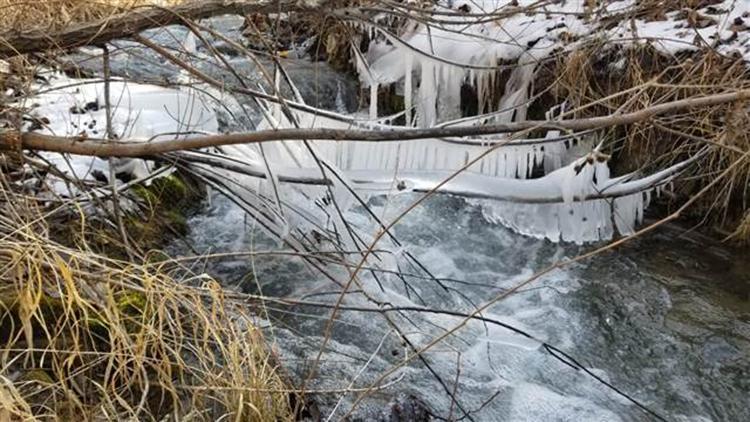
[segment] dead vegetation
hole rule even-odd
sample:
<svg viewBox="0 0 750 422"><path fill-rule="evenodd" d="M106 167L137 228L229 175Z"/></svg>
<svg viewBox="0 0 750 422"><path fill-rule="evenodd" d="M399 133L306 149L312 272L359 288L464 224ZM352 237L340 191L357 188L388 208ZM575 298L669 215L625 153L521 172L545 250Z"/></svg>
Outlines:
<svg viewBox="0 0 750 422"><path fill-rule="evenodd" d="M593 43L568 55L563 55L542 69L539 86L551 86L547 100L552 102L569 101L576 110L573 117L581 118L631 112L665 102L750 88L750 72L741 58L723 56L708 48L697 52L668 57L647 45L627 48L613 47L604 43ZM614 164L620 173L677 162L708 146L708 151L690 177L681 178L676 187L675 205L682 202L711 182L720 173L750 150L750 119L745 101L686 110L639 123L613 128L605 135L615 156ZM699 223L707 223L726 235L733 232L732 239L741 240L748 232L742 229L750 201L750 161L746 160L740 165L735 167L724 182L712 188L687 215Z"/></svg>
<svg viewBox="0 0 750 422"><path fill-rule="evenodd" d="M102 0L92 1L70 0L32 0L28 1L10 0L0 0L0 26L6 31L24 31L40 29L53 31L61 29L72 24L87 22L100 19L138 7L151 5L166 6L177 4L183 2L179 0Z"/></svg>
<svg viewBox="0 0 750 422"><path fill-rule="evenodd" d="M283 380L249 309L234 305L224 299L222 289L216 281L200 275L179 278L161 254L151 254L141 262L118 261L93 252L83 244L76 248L65 247L51 239L45 218L61 208L42 209L36 201L3 186L0 196L0 290L0 410L0 419L5 420L137 420L161 420L166 417L182 420L218 420L276 421L292 419L289 389ZM84 215L68 223L78 231L87 232Z"/></svg>
<svg viewBox="0 0 750 422"><path fill-rule="evenodd" d="M87 213L74 200L43 202L29 196L6 177L22 177L16 173L22 160L34 160L4 151L0 171L0 351L0 420L215 420L276 421L293 419L293 391L286 383L250 308L227 302L218 283L204 275L195 275L174 265L161 253L135 253L136 259L122 260L125 248L146 251L161 244L170 222L179 229L183 202L194 202L196 195L171 191L188 189L174 177L162 179L150 188L138 184L130 193L141 206L139 212L126 217L130 244L124 245L111 216L100 218ZM36 30L57 31L71 25L99 20L148 4L166 6L180 1L105 0L93 2L75 0L31 1L0 0L0 25L5 33ZM0 86L22 96L32 82L38 58L16 57L0 63ZM22 116L12 109L0 110L5 125L18 125Z"/></svg>

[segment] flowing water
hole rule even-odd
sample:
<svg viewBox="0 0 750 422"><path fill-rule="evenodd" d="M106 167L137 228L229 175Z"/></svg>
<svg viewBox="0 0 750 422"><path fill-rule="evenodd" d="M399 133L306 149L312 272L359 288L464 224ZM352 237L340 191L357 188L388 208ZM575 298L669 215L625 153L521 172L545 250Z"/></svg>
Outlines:
<svg viewBox="0 0 750 422"><path fill-rule="evenodd" d="M355 419L410 420L388 410L392 401L413 395L439 417L486 421L637 421L655 418L592 377L592 373L670 421L750 421L750 255L728 250L677 227L664 227L613 251L554 270L491 306L482 316L515 327L567 353L591 371L578 370L548 352L541 344L493 323L470 322L418 358L401 365L413 352L400 340L397 329L418 349L462 322L461 317L413 311L382 313L343 309L337 316L319 363L314 364L324 340L330 309L306 305L257 308L268 337L293 380L302 381L316 368L315 374L306 385L324 417L335 421L345 416L365 387L379 383L352 412ZM469 312L550 265L597 247L578 247L525 237L486 221L477 207L451 197L435 197L413 211L394 228L404 250L412 253L444 287L412 267L402 269L419 277L363 274L344 305L372 309L377 307L357 291L363 287L371 298L395 306ZM193 269L215 275L226 287L265 296L288 297L334 304L340 288L306 266L300 258L286 255L247 256L208 260ZM240 209L223 197L211 196L211 202L190 219L191 234L171 247L174 254L262 251L283 249L260 233ZM314 105L346 111L356 107L356 82L325 67L297 60L286 63L304 98ZM113 71L124 76L173 78L179 71L125 42L113 58ZM369 205L387 221L418 197L403 195L391 199L371 198ZM166 32L154 34L162 44L181 43L186 31L170 26ZM238 18L212 20L218 30L237 39ZM229 57L245 76L256 72L245 59ZM327 268L342 280L348 279L346 270L332 265ZM353 221L365 221L360 210L352 210L348 217ZM384 380L378 377L397 366ZM210 62L202 68L211 73Z"/></svg>
<svg viewBox="0 0 750 422"><path fill-rule="evenodd" d="M750 256L726 250L710 241L676 227L666 227L613 251L554 271L490 307L483 315L517 327L571 355L594 373L668 420L701 421L749 420L748 397L750 390ZM457 398L454 404L438 381L418 359L385 378L389 386L370 395L353 414L365 421L382 415L383 406L395 397L412 394L425 402L437 416L461 418L467 410L474 420L590 420L613 421L652 420L651 416L582 371L573 369L547 352L538 343L498 326L472 322L423 356ZM394 230L401 241L451 292L447 292L430 279L406 278L413 289L407 299L401 280L363 278L363 286L374 296L395 306L422 306L422 300L431 308L470 312L475 304L482 304L552 263L575 256L596 246L574 247L519 236L502 227L485 222L479 209L451 197L434 198L408 215ZM316 376L307 386L314 391L366 387L409 353L380 314L346 310L339 314ZM204 269L222 280L228 287L269 296L287 296L319 302L335 302L337 287L306 267L298 257L262 256L210 261ZM285 368L300 380L308 373L323 340L329 310L310 306L282 307L270 305L268 337L275 342ZM217 196L206 210L192 218L189 242L201 253L279 249L275 243L263 237L233 204ZM462 321L458 317L409 312L390 316L414 344L422 346ZM327 416L341 399L331 420L343 417L357 394L320 393L313 396ZM417 198L403 196L388 201L377 197L370 202L374 210L391 216ZM373 308L372 304L355 293L347 297L346 304Z"/></svg>

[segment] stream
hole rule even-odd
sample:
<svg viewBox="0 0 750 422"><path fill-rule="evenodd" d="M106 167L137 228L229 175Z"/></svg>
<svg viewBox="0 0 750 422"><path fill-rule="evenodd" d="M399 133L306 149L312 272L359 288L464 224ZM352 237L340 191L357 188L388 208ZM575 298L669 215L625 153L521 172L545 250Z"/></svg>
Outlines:
<svg viewBox="0 0 750 422"><path fill-rule="evenodd" d="M670 421L738 421L750 418L747 399L750 386L750 291L748 255L736 253L677 226L668 226L611 252L554 271L492 306L483 316L510 324L568 353L594 373ZM536 343L500 327L473 322L426 355L430 365L456 392L459 404L477 420L543 421L561 420L612 421L652 420L650 416L588 375L557 360ZM482 303L553 263L595 248L568 246L524 237L484 220L479 209L452 197L436 197L411 212L394 230L400 241L437 277L454 290L447 294L432 280L408 279L425 302L437 309L472 311L469 302ZM371 313L341 312L317 374L309 389L344 389L355 376L354 387L365 387L404 356L404 350L382 317ZM264 257L210 261L205 270L233 289L270 296L304 297L315 302L335 302L334 286L304 265L298 257ZM189 242L201 253L279 249L247 222L242 210L217 195L207 209L191 219ZM273 326L266 333L280 352L284 367L300 379L306 374L322 342L328 309L299 306L268 311ZM412 394L421 400L439 417L462 417L433 375L417 360L388 377L394 384L370 396L353 415L363 420L388 419L382 412L392 400ZM414 343L421 345L461 321L458 317L409 313L409 320L396 318ZM395 280L382 290L370 278L365 287L393 305L421 306L416 298L408 299ZM415 200L417 195L371 200L373 210L391 215ZM315 394L324 415L329 414L342 394ZM345 395L332 419L342 418L354 397ZM346 300L347 305L374 306L354 293Z"/></svg>
<svg viewBox="0 0 750 422"><path fill-rule="evenodd" d="M483 421L637 421L655 419L626 398L625 394L669 421L750 421L750 254L729 249L682 227L664 226L619 248L554 270L489 307L483 316L517 328L570 355L591 372L578 370L547 351L540 343L497 325L472 321L423 354L424 361L413 359L380 381L379 377L412 355L393 328L397 327L417 349L463 321L461 317L414 311L388 313L391 326L382 313L343 309L336 317L329 342L324 340L330 309L305 305L292 306L272 305L258 309L259 322L285 371L299 384L308 377L321 347L326 343L314 376L305 384L324 419L339 420L350 411L359 394L373 383L385 384L367 394L350 415L353 420L413 420L421 411L418 404L422 402L434 417ZM485 220L479 207L448 196L438 196L413 210L393 228L395 236L441 283L428 277L361 274L361 285L373 299L401 307L421 307L467 313L551 265L602 245L574 246L525 237ZM341 289L308 267L300 257L270 254L206 260L192 269L214 276L230 289L273 297L288 297L329 304L335 303ZM241 209L222 196L216 194L189 220L190 234L169 247L173 255L283 250L254 226ZM356 80L349 75L339 75L326 65L287 59L288 71L309 104L339 111L354 111L357 106ZM124 40L112 58L113 73L137 79L171 78L179 71ZM420 197L416 194L369 198L369 207L387 222ZM234 38L240 18L225 17L210 20L216 29ZM169 31L150 34L164 45L181 41L187 32L172 26ZM353 287L344 304L351 307L376 308ZM229 58L246 76L257 72L255 65L239 57ZM101 65L76 55L72 60L95 72ZM354 223L365 221L362 209L355 208L346 215ZM329 265L338 279L348 279L345 268ZM624 394L618 394L600 381L608 382ZM362 227L374 236L378 227ZM211 73L211 63L201 68Z"/></svg>

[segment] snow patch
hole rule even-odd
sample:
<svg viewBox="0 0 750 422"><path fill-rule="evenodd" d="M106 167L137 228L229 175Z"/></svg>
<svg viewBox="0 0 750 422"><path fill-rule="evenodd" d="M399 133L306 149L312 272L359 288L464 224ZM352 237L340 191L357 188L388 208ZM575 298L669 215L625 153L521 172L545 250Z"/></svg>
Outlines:
<svg viewBox="0 0 750 422"><path fill-rule="evenodd" d="M193 89L176 89L130 82L114 78L109 84L110 94L111 137L115 139L140 142L168 139L183 139L200 134L211 134L218 132L218 125L214 111L199 92ZM108 137L104 81L97 79L74 79L57 73L47 74L48 83L35 86L37 94L24 99L17 107L29 109L32 117L24 129L54 136L104 139ZM82 181L93 182L109 179L109 161L102 158L43 152L41 156L70 177ZM115 173L125 173L136 179L146 178L152 171L153 163L138 159L118 159L112 158ZM76 196L79 191L59 178L49 176L47 181L52 191L61 196Z"/></svg>

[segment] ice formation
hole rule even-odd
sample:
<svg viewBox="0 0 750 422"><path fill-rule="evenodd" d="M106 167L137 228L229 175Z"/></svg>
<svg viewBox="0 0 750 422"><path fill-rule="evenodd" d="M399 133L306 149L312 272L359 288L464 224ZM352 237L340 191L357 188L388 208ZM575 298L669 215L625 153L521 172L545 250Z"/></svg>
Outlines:
<svg viewBox="0 0 750 422"><path fill-rule="evenodd" d="M256 145L223 147L224 156L214 156L206 169L215 164L230 171L225 177L245 190L253 182L253 191L239 195L266 219L264 225L285 236L292 230L314 231L345 246L357 246L356 236L346 239L346 224L341 212L373 195L432 191L464 197L482 206L486 217L525 235L579 243L609 239L616 233L629 235L641 221L652 190L658 190L687 165L682 163L643 179L632 180L633 175L611 178L606 161L598 151L591 152L593 135L561 136L558 131L550 131L544 139L483 138L433 139L385 142L317 141L300 142L277 141ZM266 117L258 129L285 127L368 128L396 131L400 128L375 121L334 119L318 115L289 110L285 114L276 105L267 105ZM243 175L248 181L238 183L232 172Z"/></svg>
<svg viewBox="0 0 750 422"><path fill-rule="evenodd" d="M270 192L270 179L282 187L280 191L286 207L294 205L303 210L307 221L325 221L324 214L330 216L331 212L314 200L325 196L328 189L315 186L333 185L334 197L346 207L355 203L344 198L350 197L347 187L357 192L363 197L370 195L389 195L408 192L434 192L459 196L482 206L486 217L523 234L558 241L566 241L579 243L610 239L616 232L625 235L632 234L637 224L642 221L644 209L648 206L653 190L657 193L689 164L694 158L639 179L633 174L611 178L604 156L595 151L543 177L532 179L523 179L489 176L477 173L427 169L395 171L384 169L356 170L337 170L335 178L331 170L322 170L292 158L297 154L301 157L310 151L292 150L269 142L267 151L276 149L265 157L278 159L272 167L273 176L269 176L263 159L254 147L242 146L252 149L227 151L230 156L214 156L212 162L250 179L266 179L259 186L262 192ZM227 166L229 160L234 161L235 165ZM279 154L289 154L284 158Z"/></svg>
<svg viewBox="0 0 750 422"><path fill-rule="evenodd" d="M311 141L320 157L329 161L338 168L344 170L389 170L393 171L412 170L459 170L478 157L483 156L477 163L467 168L468 172L491 176L524 179L532 176L535 170L543 174L557 169L575 159L577 154L588 152L592 143L592 135L583 133L563 135L558 131L550 131L544 139L516 139L503 135L470 138L432 139L381 142L377 141ZM396 131L404 128L371 121L339 120L304 112L292 112L298 127L307 128L374 129ZM267 148L271 151L279 150L274 156L277 163L283 165L304 160L308 152L299 150L292 142L274 142ZM266 114L274 117L260 124L259 128L293 127L290 121L279 112L270 111Z"/></svg>
<svg viewBox="0 0 750 422"><path fill-rule="evenodd" d="M361 246L366 240L362 233L351 231L343 213L373 194L433 191L460 196L481 205L486 217L526 235L576 243L609 239L617 233L628 235L641 221L652 196L685 167L685 162L639 180L631 176L610 178L607 162L591 149L597 134L565 134L550 130L543 138L523 139L503 135L482 137L380 142L321 141L296 142L286 141L224 147L219 151L181 153L210 185L241 203L267 232L301 249L328 244L338 247ZM287 102L293 110L260 101L264 117L259 129L286 127L403 130L391 122L402 116L408 126L478 125L526 120L534 89L533 84L537 64L555 51L570 49L592 37L603 37L615 43L649 42L667 54L695 48L688 36L720 41L718 48L722 53L737 52L750 58L750 30L737 31L737 25L749 26L750 0L722 1L696 10L714 22L701 28L687 28L678 11L668 12L662 20L618 19L639 7L634 0L604 2L598 7L585 0L548 3L541 8L537 1L460 0L434 5L437 10L462 11L451 16L455 23L407 23L395 35L388 27L348 17L351 24L369 33L369 51L353 50L356 67L368 94L369 106L361 115L349 116L305 106L299 97ZM194 92L127 83L112 81L113 131L119 139L143 140L218 131L214 113ZM36 121L46 121L39 130L59 135L104 136L104 117L101 81L63 81L77 86L62 88L63 80L52 83L50 91L34 97ZM381 116L377 101L380 88L395 83L404 95L404 111L397 116ZM479 116L462 118L461 85L470 85L476 93ZM72 173L83 179L94 169L106 169L103 160L74 158ZM127 161L128 170L140 177L149 171L146 162ZM478 12L499 12L496 18L479 23L471 23ZM548 119L557 118L565 109L548 112ZM194 39L187 39L187 50L194 50ZM281 84L280 72L276 72L276 85Z"/></svg>
<svg viewBox="0 0 750 422"><path fill-rule="evenodd" d="M370 48L364 53L351 44L361 81L370 89L369 119L378 118L377 90L384 85L397 84L403 93L406 126L430 127L444 124L447 119L463 125L526 120L536 65L555 51L569 51L595 37L615 43L649 43L666 55L697 48L708 41L722 54L738 54L750 60L750 0L728 0L704 3L693 11L702 21L700 28L687 22L692 15L677 7L656 18L636 15L640 2L629 0L592 3L584 0L540 4L531 0L461 0L437 3L434 7L438 12L454 11L453 15L437 15L433 21L414 19L393 30L395 20L385 12L372 22L352 16L350 24L368 35ZM642 220L653 189L662 189L652 176L639 183L610 178L606 164L584 165L574 177L570 175L571 157L581 156L570 150L572 140L532 143L527 140L503 142L502 138L486 139L436 139L390 143L358 142L315 143L320 153L355 178L373 179L376 172L389 170L404 190L423 191L478 158L484 157L438 191L480 198L487 217L528 235L578 243L611 238L615 231L629 235ZM461 120L461 85L474 87L480 116ZM510 69L500 97L496 94L500 72ZM606 197L584 199L603 189L601 183L610 183ZM479 13L497 13L495 18L473 23ZM530 178L541 173L548 176L526 182L511 180ZM558 139L561 133L550 130L545 138ZM543 194L535 189L541 186L553 189ZM388 186L386 177L381 177L380 186ZM557 196L563 200L539 200ZM673 176L659 173L666 180ZM504 187L504 191L485 187Z"/></svg>
<svg viewBox="0 0 750 422"><path fill-rule="evenodd" d="M208 133L216 133L218 129L215 111L206 104L202 95L191 89L174 89L151 85L133 83L114 78L110 83L110 109L112 137L116 139L145 142L163 138L177 139ZM80 136L90 138L106 138L106 104L104 96L104 81L95 79L75 79L56 73L47 73L48 83L36 85L37 94L25 99L18 107L30 109L30 117L25 129L56 136ZM98 172L104 179L109 177L109 161L98 157L88 157L54 153L39 153L42 157L73 178L82 181L95 180ZM115 173L127 173L135 179L145 178L152 172L151 164L145 160L112 158L111 162L114 166ZM59 179L51 177L49 181L54 192L63 196L75 196L79 190Z"/></svg>
<svg viewBox="0 0 750 422"><path fill-rule="evenodd" d="M532 0L453 0L433 6L437 12L453 12L445 22L434 21L428 25L411 21L399 28L397 35L387 28L392 21L384 18L374 23L351 17L350 24L368 34L372 40L367 54L357 54L357 67L363 84L374 87L397 83L403 86L406 107L413 105L419 126L430 126L458 113L457 90L462 83L473 86L477 93L479 110L509 110L494 116L499 121L523 120L528 96L528 86L532 79L535 65L555 51L568 51L593 38L603 39L615 44L649 43L666 55L696 49L707 43L724 55L738 55L750 61L750 0L727 0L704 3L691 14L675 7L661 16L641 17L637 13L639 2L632 0L593 2L585 0L569 0L542 4ZM499 71L507 68L506 63L514 63L503 97L492 104L490 94L494 89ZM476 23L478 13L496 13L496 17ZM690 19L701 19L701 25L689 24ZM462 18L463 13L475 14ZM371 105L372 115L376 107Z"/></svg>
<svg viewBox="0 0 750 422"><path fill-rule="evenodd" d="M185 152L182 156L209 185L232 198L251 213L259 227L297 250L362 248L370 238L351 228L342 213L374 194L435 191L464 197L483 205L487 217L524 234L564 241L584 242L611 238L616 231L627 235L642 218L648 192L667 181L677 171L661 173L632 183L624 178L610 179L606 163L592 159L591 155L571 162L573 136L557 140L559 133L551 130L547 139L514 140L505 145L492 145L504 139L436 139L390 142L297 142L285 141L223 147L221 153ZM177 137L216 131L216 122L210 107L191 94L163 88L117 82L111 84L118 101L113 108L113 129L118 138L140 141L163 136ZM38 129L53 134L101 137L104 117L101 81L67 80L34 98L34 116L50 123ZM97 158L67 157L57 154L44 154L63 170L71 163L73 174L82 179L88 179L94 169L105 173L107 162ZM295 111L296 124L302 127L347 127L354 124ZM260 129L291 125L279 110L270 108ZM489 150L485 157L447 183L441 183L460 169ZM137 177L148 169L141 160L127 164ZM547 173L545 177L528 179L534 167ZM360 123L383 129L387 126L377 122ZM589 148L587 142L579 140L576 147Z"/></svg>

